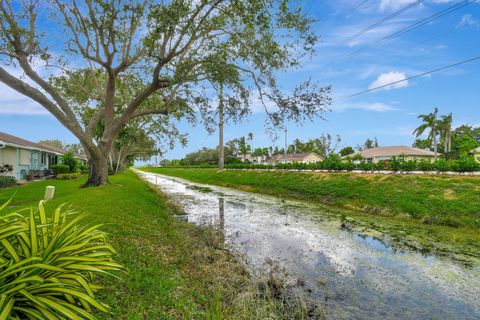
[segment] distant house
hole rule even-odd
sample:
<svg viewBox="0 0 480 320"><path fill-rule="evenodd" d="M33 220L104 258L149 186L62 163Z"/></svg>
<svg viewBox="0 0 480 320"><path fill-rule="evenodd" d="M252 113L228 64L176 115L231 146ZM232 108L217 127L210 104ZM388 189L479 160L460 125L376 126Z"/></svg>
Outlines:
<svg viewBox="0 0 480 320"><path fill-rule="evenodd" d="M57 164L61 161L61 157L68 151L57 148L32 142L0 131L0 165L12 165L14 169L11 175L20 180L25 179L26 175L32 170L48 170L53 165ZM86 163L87 159L85 156L75 155L75 157L83 163Z"/></svg>
<svg viewBox="0 0 480 320"><path fill-rule="evenodd" d="M270 159L270 163L272 164L287 163L314 163L319 162L323 160L323 158L314 152L307 152L309 153L287 154L288 155L281 154L274 156Z"/></svg>
<svg viewBox="0 0 480 320"><path fill-rule="evenodd" d="M244 155L239 155L237 158L242 162L246 162L254 164L268 164L268 157L263 155L261 156L256 156L252 154L248 154Z"/></svg>
<svg viewBox="0 0 480 320"><path fill-rule="evenodd" d="M367 162L374 163L381 161L388 161L394 157L398 157L403 156L407 160L424 160L432 162L434 159L434 152L417 148L405 146L389 146L385 147L378 147L369 149L342 157L342 160L346 160L358 157L359 156Z"/></svg>
<svg viewBox="0 0 480 320"><path fill-rule="evenodd" d="M473 156L476 161L480 163L480 147L478 147L474 149L469 152L473 155Z"/></svg>

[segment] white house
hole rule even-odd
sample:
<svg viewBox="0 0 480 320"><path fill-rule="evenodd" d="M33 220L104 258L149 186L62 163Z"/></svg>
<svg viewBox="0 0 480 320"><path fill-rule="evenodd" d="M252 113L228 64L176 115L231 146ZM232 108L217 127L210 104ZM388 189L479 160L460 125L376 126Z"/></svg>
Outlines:
<svg viewBox="0 0 480 320"><path fill-rule="evenodd" d="M352 154L342 157L342 160L346 160L351 159L359 155L367 162L376 163L380 161L388 161L394 157L398 157L403 156L407 160L425 160L430 162L434 160L434 152L417 148L405 146L387 146L385 147L379 147L368 149ZM437 154L438 156L441 154Z"/></svg>
<svg viewBox="0 0 480 320"><path fill-rule="evenodd" d="M314 163L319 162L323 160L323 158L314 152L307 152L309 153L287 154L288 155L281 154L274 156L269 161L273 164L286 163Z"/></svg>
<svg viewBox="0 0 480 320"><path fill-rule="evenodd" d="M469 152L473 155L473 156L476 161L480 163L480 147L478 147L474 149Z"/></svg>

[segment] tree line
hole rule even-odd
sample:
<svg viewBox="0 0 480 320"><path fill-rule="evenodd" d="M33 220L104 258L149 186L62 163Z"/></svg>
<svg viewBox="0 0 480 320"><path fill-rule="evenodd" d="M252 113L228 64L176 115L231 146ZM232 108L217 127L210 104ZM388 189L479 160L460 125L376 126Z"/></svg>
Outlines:
<svg viewBox="0 0 480 320"><path fill-rule="evenodd" d="M422 149L433 151L436 159L440 153L444 159L458 159L463 156L468 156L469 152L480 145L480 128L465 124L461 125L454 129L452 127L453 117L451 113L446 115L438 115L439 110L436 107L432 113L419 115L418 118L422 120L422 124L412 132L417 138L412 146ZM426 134L426 137L421 137Z"/></svg>
<svg viewBox="0 0 480 320"><path fill-rule="evenodd" d="M420 149L434 151L436 160L440 158L447 160L462 160L465 164L465 159L473 157L469 152L480 145L480 128L465 124L461 125L454 129L452 127L453 117L451 113L446 115L439 115L436 107L432 113L417 116L422 122L419 127L414 130L413 134L416 138L412 146ZM340 157L347 156L362 151L380 146L376 137L366 139L364 143L354 146L344 146L340 148L342 140L340 135L322 134L317 138L312 138L304 140L297 138L287 146L287 154L293 154L314 152L325 159L329 158L340 161ZM225 164L249 163L252 157L261 157L268 158L285 153L285 149L277 146L254 147L253 134L249 132L247 135L228 141L225 145L224 152ZM219 153L218 148L210 148L204 147L199 150L188 154L183 159L175 160L163 160L162 165L210 165L217 164L219 160ZM362 156L352 156L349 160L363 161ZM446 165L440 162L439 167L443 169ZM417 167L411 164L406 167ZM453 169L457 166L452 163Z"/></svg>
<svg viewBox="0 0 480 320"><path fill-rule="evenodd" d="M311 138L306 140L302 140L298 138L294 139L292 143L287 146L287 153L292 154L314 152L324 158L349 155L356 151L360 151L379 146L377 138L368 139L363 143L354 148L349 146L344 147L338 150L342 141L340 135L333 135L326 133L317 138ZM236 138L226 142L224 148L224 163L229 164L251 162L252 158L261 158L266 159L278 155L283 155L286 149L276 146L270 146L254 147L254 137L252 133L248 133L247 135ZM196 151L186 154L184 158L171 160L162 160L159 164L166 165L210 165L217 164L219 160L219 147L213 148L203 147Z"/></svg>
<svg viewBox="0 0 480 320"><path fill-rule="evenodd" d="M305 58L314 55L319 39L312 26L315 21L293 2L281 0L266 0L138 1L134 0L116 1L91 0L81 1L22 1L2 0L0 4L0 82L39 104L52 115L79 140L88 159L90 171L85 187L108 184L108 167L123 165L131 147L124 142L140 139L137 129L148 130L156 124L167 124L163 127L154 129L159 139L169 140L169 133L178 134L176 122L183 119L193 124L201 123L209 130L225 121L237 122L251 113L252 99L256 97L268 115L266 128L279 128L287 121L300 122L323 115L330 103L330 86L322 87L314 81L308 80L286 87L280 87L276 74L300 68ZM214 108L212 98L221 95L219 109ZM53 35L58 29L62 37ZM222 116L221 122L216 120L220 112Z"/></svg>

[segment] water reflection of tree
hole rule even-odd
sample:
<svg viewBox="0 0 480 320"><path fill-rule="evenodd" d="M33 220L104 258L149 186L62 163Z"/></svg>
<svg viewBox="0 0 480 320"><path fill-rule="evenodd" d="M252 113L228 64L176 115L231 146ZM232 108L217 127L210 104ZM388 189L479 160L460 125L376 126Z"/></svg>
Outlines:
<svg viewBox="0 0 480 320"><path fill-rule="evenodd" d="M219 197L219 230L224 231L225 220L224 215L224 203L225 201L223 197Z"/></svg>

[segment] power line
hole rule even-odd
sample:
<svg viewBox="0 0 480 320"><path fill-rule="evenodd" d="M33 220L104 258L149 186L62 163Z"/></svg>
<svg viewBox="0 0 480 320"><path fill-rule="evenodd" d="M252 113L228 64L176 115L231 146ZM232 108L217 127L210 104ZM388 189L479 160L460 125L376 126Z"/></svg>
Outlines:
<svg viewBox="0 0 480 320"><path fill-rule="evenodd" d="M452 64L442 67L437 68L429 71L399 80L383 85L372 88L346 96L335 99L333 100L335 101L339 101L354 97L359 95L377 90L396 84L427 75L433 73L441 71L450 68L467 63L472 62L476 60L480 60L480 56L478 56Z"/></svg>
<svg viewBox="0 0 480 320"><path fill-rule="evenodd" d="M348 54L346 54L325 65L325 67L330 67L338 64L344 61L348 60L348 58L359 55L359 54L367 49L376 45L382 42L391 40L406 33L422 26L428 23L448 14L464 7L472 3L476 2L476 0L464 0L460 2L436 13L415 23L400 30L384 37L363 47Z"/></svg>
<svg viewBox="0 0 480 320"><path fill-rule="evenodd" d="M363 1L352 9L351 12L352 12L357 10L365 4L371 0L365 0Z"/></svg>
<svg viewBox="0 0 480 320"><path fill-rule="evenodd" d="M347 16L348 16L352 13L356 11L365 4L371 0L365 0L363 1L354 7L345 14Z"/></svg>
<svg viewBox="0 0 480 320"><path fill-rule="evenodd" d="M391 40L413 30L442 17L453 12L462 8L476 1L477 0L465 0L458 3L436 13L415 23L400 30L384 37L361 48L348 54L348 57L357 55L363 51L377 44L382 42Z"/></svg>
<svg viewBox="0 0 480 320"><path fill-rule="evenodd" d="M362 35L387 21L392 19L406 11L410 9L415 7L424 2L424 0L419 0L415 2L414 2L384 18L367 27L351 36L344 41L345 42L352 40Z"/></svg>

